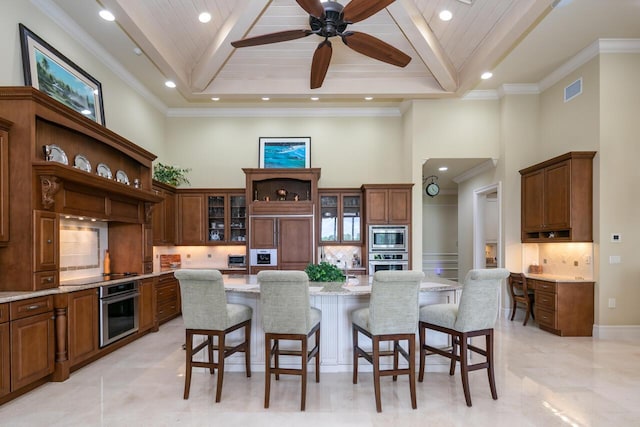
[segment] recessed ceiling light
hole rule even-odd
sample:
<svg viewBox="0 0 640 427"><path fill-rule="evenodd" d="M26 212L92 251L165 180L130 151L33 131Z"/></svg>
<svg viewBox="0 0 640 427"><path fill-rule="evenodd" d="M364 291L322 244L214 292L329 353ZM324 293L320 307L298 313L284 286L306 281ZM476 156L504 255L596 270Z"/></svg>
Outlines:
<svg viewBox="0 0 640 427"><path fill-rule="evenodd" d="M221 99L218 97L212 97L211 100L215 101L219 101Z"/></svg>
<svg viewBox="0 0 640 427"><path fill-rule="evenodd" d="M211 19L211 14L207 12L203 12L199 14L198 18L201 23L206 23L210 21Z"/></svg>
<svg viewBox="0 0 640 427"><path fill-rule="evenodd" d="M439 14L439 18L443 21L449 21L451 20L453 15L451 14L453 13L448 10L442 10Z"/></svg>
<svg viewBox="0 0 640 427"><path fill-rule="evenodd" d="M134 54L138 56L142 55L142 51L139 47L135 47L133 50Z"/></svg>
<svg viewBox="0 0 640 427"><path fill-rule="evenodd" d="M271 99L268 97L262 97L261 99L264 101L268 101Z"/></svg>
<svg viewBox="0 0 640 427"><path fill-rule="evenodd" d="M311 97L310 99L313 101L318 101L319 99L319 97Z"/></svg>
<svg viewBox="0 0 640 427"><path fill-rule="evenodd" d="M373 97L369 96L367 97L365 97L364 100L369 101L373 100Z"/></svg>
<svg viewBox="0 0 640 427"><path fill-rule="evenodd" d="M487 72L489 71L485 72L481 75L481 79L485 80L489 79L493 76L492 72Z"/></svg>
<svg viewBox="0 0 640 427"><path fill-rule="evenodd" d="M165 86L169 88L175 88L176 86L176 85L173 81L169 80L165 82Z"/></svg>
<svg viewBox="0 0 640 427"><path fill-rule="evenodd" d="M104 9L99 12L99 16L103 19L110 22L115 20L115 16L109 11L105 9Z"/></svg>
<svg viewBox="0 0 640 427"><path fill-rule="evenodd" d="M443 167L439 167L438 170L442 172L447 171L448 169L448 167L444 166Z"/></svg>

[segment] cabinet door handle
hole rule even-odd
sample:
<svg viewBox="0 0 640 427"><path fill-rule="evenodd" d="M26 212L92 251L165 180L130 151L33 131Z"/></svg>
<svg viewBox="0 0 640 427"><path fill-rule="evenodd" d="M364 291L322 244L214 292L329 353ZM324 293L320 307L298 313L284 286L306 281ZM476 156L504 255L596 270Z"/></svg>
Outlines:
<svg viewBox="0 0 640 427"><path fill-rule="evenodd" d="M27 310L33 310L37 309L41 307L41 305L32 305L27 307Z"/></svg>
<svg viewBox="0 0 640 427"><path fill-rule="evenodd" d="M54 279L52 277L48 277L47 280L48 283L52 283Z"/></svg>

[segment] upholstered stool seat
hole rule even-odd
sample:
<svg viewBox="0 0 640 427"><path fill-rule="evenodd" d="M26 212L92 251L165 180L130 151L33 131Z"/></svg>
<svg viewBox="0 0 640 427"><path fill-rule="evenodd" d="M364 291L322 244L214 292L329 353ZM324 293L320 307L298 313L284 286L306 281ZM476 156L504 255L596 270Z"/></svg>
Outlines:
<svg viewBox="0 0 640 427"><path fill-rule="evenodd" d="M270 403L271 375L275 375L275 379L279 380L280 374L301 376L301 402L300 409L304 412L306 404L307 372L308 362L315 357L315 379L318 383L320 379L320 362L319 358L321 311L310 306L308 275L302 271L291 271L279 270L277 271L260 271L257 276L260 287L260 298L265 336L265 396L264 407L268 408ZM297 356L301 358L301 365L300 369L292 368L285 368L280 366L280 356ZM286 350L280 348L280 341L299 341L300 350ZM309 349L308 339L314 337L314 347Z"/></svg>
<svg viewBox="0 0 640 427"><path fill-rule="evenodd" d="M381 413L380 382L380 376L393 376L393 381L397 380L397 375L409 375L410 395L413 409L417 408L415 389L415 334L417 329L418 315L418 295L420 282L424 276L423 272L407 271L381 271L374 274L369 307L356 310L351 314L353 342L353 383L357 385L358 371L358 357L363 357L373 365L374 379L374 391L377 411ZM371 353L359 347L358 339L360 333L371 339L372 345ZM380 370L380 357L393 356L393 369ZM380 342L393 341L393 350L387 351L380 351ZM399 369L399 354L409 363L407 368ZM408 351L400 345L400 341L407 341Z"/></svg>
<svg viewBox="0 0 640 427"><path fill-rule="evenodd" d="M218 376L215 402L219 402L221 397L224 373L224 362L226 358L237 352L245 352L245 368L247 377L251 377L250 362L250 344L252 308L241 304L227 304L222 275L218 270L176 270L175 275L180 284L182 312L186 333L186 364L184 398L188 400L191 380L192 367L200 367L209 368L211 375L218 369ZM226 339L227 335L244 327L243 341L235 346L226 346ZM194 361L192 357L206 347L208 351L209 362ZM197 335L207 336L205 340L194 347L193 338ZM218 353L214 362L214 351ZM218 342L213 342L216 337Z"/></svg>
<svg viewBox="0 0 640 427"><path fill-rule="evenodd" d="M479 369L487 369L491 393L494 400L498 398L495 385L493 355L493 328L498 315L500 286L503 279L509 276L509 272L504 269L479 269L470 271L466 277L459 305L453 304L437 304L420 307L420 356L419 381L423 382L427 352L444 356L451 360L449 374L454 376L456 363L460 361L462 385L467 406L472 406L469 388L468 372ZM451 336L452 350L448 351L428 345L426 341L426 329L444 333ZM469 364L468 359L468 350L486 357L484 362ZM485 336L485 350L470 343L469 339L476 336Z"/></svg>

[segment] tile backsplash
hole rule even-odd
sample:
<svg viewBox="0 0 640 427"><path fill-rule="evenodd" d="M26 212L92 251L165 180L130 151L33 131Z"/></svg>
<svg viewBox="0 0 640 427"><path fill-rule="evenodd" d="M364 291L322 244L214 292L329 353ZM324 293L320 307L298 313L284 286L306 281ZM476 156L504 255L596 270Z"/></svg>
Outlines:
<svg viewBox="0 0 640 427"><path fill-rule="evenodd" d="M543 274L573 277L580 277L589 280L593 279L593 243L543 243L537 244L529 243L523 245L523 271L527 271L529 265L541 265Z"/></svg>
<svg viewBox="0 0 640 427"><path fill-rule="evenodd" d="M180 262L182 268L203 268L224 269L228 268L228 255L245 254L246 250L244 246L228 246L154 246L154 271L161 271L161 266L160 255L179 255ZM167 257L162 258L167 259Z"/></svg>
<svg viewBox="0 0 640 427"><path fill-rule="evenodd" d="M83 221L75 219L61 218L60 225L60 281L101 275L103 271L104 252L108 247L108 224L100 221Z"/></svg>
<svg viewBox="0 0 640 427"><path fill-rule="evenodd" d="M344 268L346 263L347 268L362 267L361 250L360 246L320 246L318 252L318 261L325 261L335 265L341 268ZM355 265L354 265L354 257L355 259Z"/></svg>

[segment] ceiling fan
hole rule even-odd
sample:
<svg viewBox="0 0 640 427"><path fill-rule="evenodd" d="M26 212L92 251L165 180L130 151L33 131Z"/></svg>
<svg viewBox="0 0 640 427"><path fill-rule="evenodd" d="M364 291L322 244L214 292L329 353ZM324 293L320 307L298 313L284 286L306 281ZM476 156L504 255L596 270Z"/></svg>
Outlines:
<svg viewBox="0 0 640 427"><path fill-rule="evenodd" d="M252 37L232 42L232 46L237 48L282 42L307 37L313 33L325 39L319 43L314 54L311 67L310 84L311 89L321 88L328 69L332 54L332 46L329 38L339 36L348 47L366 56L400 67L404 67L411 61L411 57L394 47L377 38L367 34L355 31L347 31L347 25L367 19L396 0L352 0L345 7L335 1L322 2L319 0L295 0L310 15L309 19L310 29L289 30Z"/></svg>

